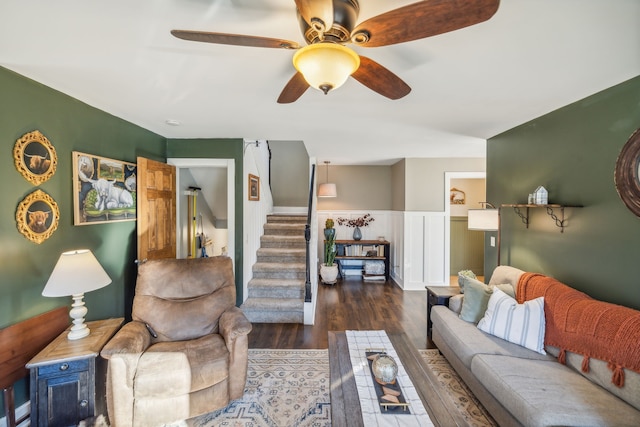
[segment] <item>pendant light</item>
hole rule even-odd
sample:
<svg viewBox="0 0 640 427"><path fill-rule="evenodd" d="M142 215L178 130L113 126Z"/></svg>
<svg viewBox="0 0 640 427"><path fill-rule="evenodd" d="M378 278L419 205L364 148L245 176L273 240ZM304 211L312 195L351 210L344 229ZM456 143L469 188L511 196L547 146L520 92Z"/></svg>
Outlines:
<svg viewBox="0 0 640 427"><path fill-rule="evenodd" d="M320 197L329 198L333 197L333 198L337 197L337 189L335 183L329 183L328 172L329 165L330 161L324 161L326 168L326 183L319 185L318 190L317 196Z"/></svg>

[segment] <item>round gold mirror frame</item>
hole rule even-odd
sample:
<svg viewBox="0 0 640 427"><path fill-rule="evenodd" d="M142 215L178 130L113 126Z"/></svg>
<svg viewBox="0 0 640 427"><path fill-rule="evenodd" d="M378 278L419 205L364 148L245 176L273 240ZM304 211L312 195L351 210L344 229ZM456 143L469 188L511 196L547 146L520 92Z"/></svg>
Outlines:
<svg viewBox="0 0 640 427"><path fill-rule="evenodd" d="M16 220L18 230L28 239L35 243L39 244L48 239L57 229L60 215L57 203L46 193L39 189L25 197L20 203L16 211Z"/></svg>
<svg viewBox="0 0 640 427"><path fill-rule="evenodd" d="M629 210L631 210L636 216L640 216L640 127L631 136L622 149L617 159L614 179L617 191L620 197Z"/></svg>
<svg viewBox="0 0 640 427"><path fill-rule="evenodd" d="M32 132L27 133L17 140L13 151L15 166L22 176L34 185L38 185L50 179L55 173L57 165L57 155L53 146L50 142L43 134L36 130Z"/></svg>

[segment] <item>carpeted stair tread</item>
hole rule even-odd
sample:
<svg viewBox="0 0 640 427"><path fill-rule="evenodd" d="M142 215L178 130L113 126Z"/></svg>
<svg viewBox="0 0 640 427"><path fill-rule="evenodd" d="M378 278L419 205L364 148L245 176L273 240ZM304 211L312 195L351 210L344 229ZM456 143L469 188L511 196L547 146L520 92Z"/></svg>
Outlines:
<svg viewBox="0 0 640 427"><path fill-rule="evenodd" d="M243 312L249 321L253 323L304 323L304 298L256 298L250 297L240 307Z"/></svg>
<svg viewBox="0 0 640 427"><path fill-rule="evenodd" d="M305 224L274 223L268 223L264 225L264 235L277 235L304 236Z"/></svg>
<svg viewBox="0 0 640 427"><path fill-rule="evenodd" d="M305 240L304 235L296 236L267 235L262 235L260 239L262 248L305 248Z"/></svg>
<svg viewBox="0 0 640 427"><path fill-rule="evenodd" d="M267 223L297 223L306 224L307 216L305 215L288 215L284 214L276 215L272 214L267 216Z"/></svg>
<svg viewBox="0 0 640 427"><path fill-rule="evenodd" d="M305 290L305 280L299 279L282 279L260 278L252 278L248 283L248 298L294 298L303 299Z"/></svg>
<svg viewBox="0 0 640 427"><path fill-rule="evenodd" d="M306 250L303 248L259 248L257 251L257 262L305 262L306 254Z"/></svg>
<svg viewBox="0 0 640 427"><path fill-rule="evenodd" d="M306 263L293 263L287 262L283 263L269 262L258 262L253 265L253 271L306 271Z"/></svg>

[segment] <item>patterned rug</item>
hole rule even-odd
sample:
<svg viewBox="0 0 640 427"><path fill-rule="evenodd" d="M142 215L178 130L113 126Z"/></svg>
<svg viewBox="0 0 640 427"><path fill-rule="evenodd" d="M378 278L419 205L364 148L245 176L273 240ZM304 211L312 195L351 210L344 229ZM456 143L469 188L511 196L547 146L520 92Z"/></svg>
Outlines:
<svg viewBox="0 0 640 427"><path fill-rule="evenodd" d="M491 427L498 426L497 422L493 419L444 357L439 352L436 348L426 350L418 350L422 357L430 368L436 375L438 382L442 388L439 390L442 397L443 395L452 401L455 406L464 417L469 426L480 427Z"/></svg>
<svg viewBox="0 0 640 427"><path fill-rule="evenodd" d="M278 427L299 426L322 427L331 425L330 404L329 362L327 350L266 350L250 349L247 385L243 398L233 402L226 408L165 427ZM436 375L442 388L439 393L451 400L471 426L485 427L497 425L445 359L437 350L419 350L420 354Z"/></svg>

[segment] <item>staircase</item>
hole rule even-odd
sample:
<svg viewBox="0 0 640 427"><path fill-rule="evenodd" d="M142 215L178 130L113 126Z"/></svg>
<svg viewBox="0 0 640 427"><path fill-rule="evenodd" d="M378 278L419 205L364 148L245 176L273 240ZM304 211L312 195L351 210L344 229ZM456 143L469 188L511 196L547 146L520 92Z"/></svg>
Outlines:
<svg viewBox="0 0 640 427"><path fill-rule="evenodd" d="M261 241L261 246L257 252L257 261L253 266L253 277L248 283L248 298L240 307L248 319L253 323L304 323L304 306L306 273L304 232L307 217L296 215L268 215Z"/></svg>

